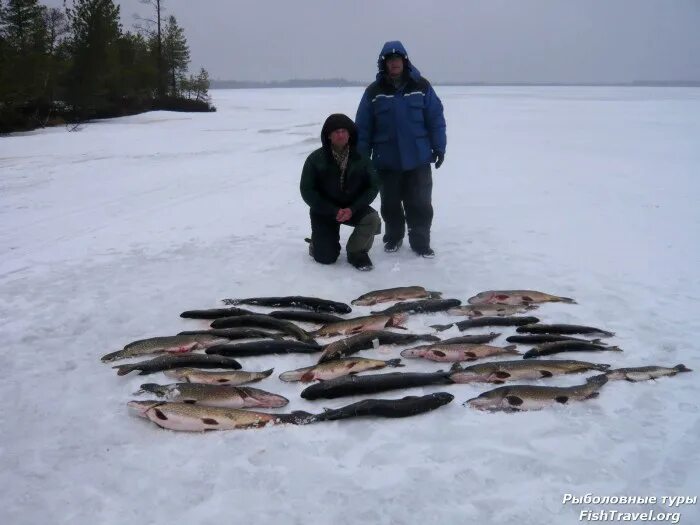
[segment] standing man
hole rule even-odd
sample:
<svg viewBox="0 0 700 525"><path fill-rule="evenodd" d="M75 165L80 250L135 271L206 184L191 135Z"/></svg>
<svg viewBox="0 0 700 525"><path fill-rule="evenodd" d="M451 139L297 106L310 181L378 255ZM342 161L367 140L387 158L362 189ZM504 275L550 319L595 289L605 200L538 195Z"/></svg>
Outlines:
<svg viewBox="0 0 700 525"><path fill-rule="evenodd" d="M358 151L371 156L381 181L381 213L385 223L384 248L386 252L395 252L401 247L407 223L409 243L414 252L430 259L436 255L430 245L430 232L433 215L431 198L432 190L432 176L430 163L434 161L436 170L443 164L446 148L446 125L441 102L430 84L411 63L404 47L400 41L385 42L379 57L376 81L367 87L358 107L356 119L358 130Z"/></svg>
<svg viewBox="0 0 700 525"><path fill-rule="evenodd" d="M370 205L378 193L379 182L370 159L357 152L357 128L351 119L343 114L332 114L326 119L321 132L322 147L311 153L304 164L300 185L301 195L310 208L310 214L312 234L310 242L309 252L318 263L333 264L340 254L339 232L341 223L355 227L346 244L347 260L356 268L364 271L374 268L368 254L376 234L381 232L381 221L377 212Z"/></svg>

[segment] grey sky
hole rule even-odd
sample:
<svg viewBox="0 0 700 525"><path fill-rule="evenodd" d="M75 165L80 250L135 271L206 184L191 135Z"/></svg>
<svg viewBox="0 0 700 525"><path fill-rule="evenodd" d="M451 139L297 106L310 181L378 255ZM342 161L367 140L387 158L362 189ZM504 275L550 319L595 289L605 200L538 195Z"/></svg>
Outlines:
<svg viewBox="0 0 700 525"><path fill-rule="evenodd" d="M166 14L174 14L185 29L191 51L191 69L206 68L213 79L269 81L296 78L341 78L370 81L376 70L376 58L384 41L401 39L419 70L434 83L468 81L561 81L566 82L656 80L700 80L700 0L432 0L370 0L252 0L165 0ZM132 15L145 9L137 0L120 1L124 28L133 26ZM61 5L61 0L42 0L47 5Z"/></svg>

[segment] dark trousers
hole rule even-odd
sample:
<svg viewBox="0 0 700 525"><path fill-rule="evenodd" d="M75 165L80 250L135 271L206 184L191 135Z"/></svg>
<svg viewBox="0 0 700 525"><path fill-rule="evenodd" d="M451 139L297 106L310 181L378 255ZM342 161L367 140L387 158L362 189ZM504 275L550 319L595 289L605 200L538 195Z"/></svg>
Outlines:
<svg viewBox="0 0 700 525"><path fill-rule="evenodd" d="M341 224L355 227L347 242L346 250L348 258L360 253L368 253L374 241L374 236L381 232L381 222L378 213L371 207L353 214L350 220L344 223L339 223L333 216L310 213L312 233L311 237L312 255L317 262L330 265L336 261L340 253L340 228Z"/></svg>
<svg viewBox="0 0 700 525"><path fill-rule="evenodd" d="M395 242L404 239L406 224L408 228L409 245L416 251L430 246L430 232L433 215L433 210L431 201L432 193L432 174L430 164L407 171L380 171L381 187L380 191L381 199L381 214L385 224L384 242Z"/></svg>

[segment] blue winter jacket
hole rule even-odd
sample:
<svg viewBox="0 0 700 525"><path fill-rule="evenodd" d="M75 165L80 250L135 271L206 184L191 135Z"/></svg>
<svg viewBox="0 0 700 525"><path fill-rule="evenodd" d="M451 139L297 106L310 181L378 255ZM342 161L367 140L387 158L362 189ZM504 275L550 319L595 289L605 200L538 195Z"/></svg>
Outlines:
<svg viewBox="0 0 700 525"><path fill-rule="evenodd" d="M430 84L411 63L404 47L399 40L385 43L379 56L376 81L367 87L360 102L355 120L358 130L358 151L371 156L375 167L380 170L407 171L430 163L434 153L446 153L446 125L441 102ZM404 57L404 79L397 89L384 72L384 57L393 53L397 53Z"/></svg>

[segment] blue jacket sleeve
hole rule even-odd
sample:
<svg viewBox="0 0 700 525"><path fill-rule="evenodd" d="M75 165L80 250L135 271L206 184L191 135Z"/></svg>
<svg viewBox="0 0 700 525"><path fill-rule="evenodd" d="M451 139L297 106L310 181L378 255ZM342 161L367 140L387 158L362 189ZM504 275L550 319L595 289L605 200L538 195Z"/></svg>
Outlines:
<svg viewBox="0 0 700 525"><path fill-rule="evenodd" d="M429 134L432 151L444 154L446 150L446 124L443 110L443 106L439 98L430 85L426 95L425 110L425 116L426 124Z"/></svg>
<svg viewBox="0 0 700 525"><path fill-rule="evenodd" d="M358 131L358 141L357 148L360 153L370 158L371 150L371 146L373 134L373 124L372 105L369 99L367 90L365 90L358 107L355 121Z"/></svg>

